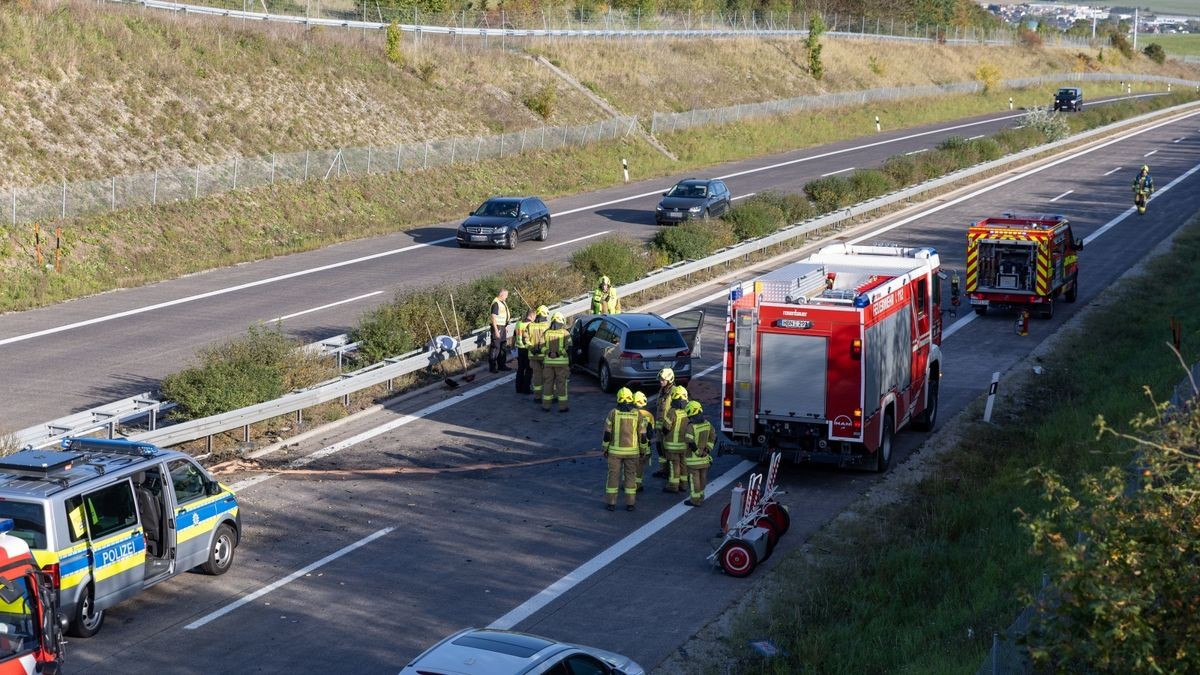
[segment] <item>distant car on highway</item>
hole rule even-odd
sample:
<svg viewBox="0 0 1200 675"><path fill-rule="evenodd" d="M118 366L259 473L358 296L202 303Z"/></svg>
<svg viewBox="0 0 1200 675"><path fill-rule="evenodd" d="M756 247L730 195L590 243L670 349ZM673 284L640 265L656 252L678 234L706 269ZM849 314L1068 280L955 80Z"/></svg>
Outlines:
<svg viewBox="0 0 1200 675"><path fill-rule="evenodd" d="M466 675L645 675L644 669L630 658L605 650L556 641L546 638L518 632L484 629L466 629L449 636L414 659L401 671L400 675L443 674Z"/></svg>
<svg viewBox="0 0 1200 675"><path fill-rule="evenodd" d="M713 179L686 179L678 183L668 192L663 193L663 198L656 208L655 218L658 225L677 224L693 219L720 216L731 207L731 193L722 181Z"/></svg>
<svg viewBox="0 0 1200 675"><path fill-rule="evenodd" d="M476 246L501 246L508 249L514 249L519 241L529 239L544 241L548 238L551 221L549 209L543 201L536 197L492 197L469 214L467 219L458 227L457 242L461 248Z"/></svg>
<svg viewBox="0 0 1200 675"><path fill-rule="evenodd" d="M1060 88L1056 94L1053 108L1055 111L1064 110L1070 110L1075 112L1082 111L1084 106L1083 94L1081 88Z"/></svg>
<svg viewBox="0 0 1200 675"><path fill-rule="evenodd" d="M646 387L657 386L657 374L661 368L668 367L674 370L678 382L685 385L690 379L696 342L704 317L704 310L697 309L678 313L667 319L651 313L624 313L612 315L585 315L576 319L572 328L573 353L571 366L597 376L602 390L612 393L622 386Z"/></svg>

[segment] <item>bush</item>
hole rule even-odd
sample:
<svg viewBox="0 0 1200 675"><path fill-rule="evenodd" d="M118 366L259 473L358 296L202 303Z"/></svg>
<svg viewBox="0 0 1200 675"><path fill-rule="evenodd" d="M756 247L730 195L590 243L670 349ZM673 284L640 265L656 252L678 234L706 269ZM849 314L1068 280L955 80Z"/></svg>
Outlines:
<svg viewBox="0 0 1200 675"><path fill-rule="evenodd" d="M1027 48L1035 49L1043 47L1043 40L1040 34L1023 26L1018 31L1018 40L1019 44Z"/></svg>
<svg viewBox="0 0 1200 675"><path fill-rule="evenodd" d="M1006 153L1014 153L1045 142L1045 138L1039 130L1029 127L1021 129L1012 128L1003 130L991 137Z"/></svg>
<svg viewBox="0 0 1200 675"><path fill-rule="evenodd" d="M812 203L802 195L791 193L783 193L772 191L765 191L756 195L750 200L772 205L782 211L785 225L794 224L812 217L816 214L816 210Z"/></svg>
<svg viewBox="0 0 1200 675"><path fill-rule="evenodd" d="M888 175L877 169L856 170L849 178L849 182L854 195L854 201L859 202L868 200L890 192L894 189L894 184Z"/></svg>
<svg viewBox="0 0 1200 675"><path fill-rule="evenodd" d="M991 138L980 138L969 142L975 147L976 162L985 162L1000 159L1005 153L998 142Z"/></svg>
<svg viewBox="0 0 1200 675"><path fill-rule="evenodd" d="M1134 53L1132 45L1127 37L1122 32L1112 32L1109 38L1110 45L1117 50L1126 58L1132 58Z"/></svg>
<svg viewBox="0 0 1200 675"><path fill-rule="evenodd" d="M976 78L982 85L982 93L986 94L990 93L996 89L1000 83L1001 77L1001 72L997 67L989 63L983 63L977 69L976 74Z"/></svg>
<svg viewBox="0 0 1200 675"><path fill-rule="evenodd" d="M552 83L546 83L527 95L523 99L523 104L530 110L545 120L549 119L553 113L557 95L557 91Z"/></svg>
<svg viewBox="0 0 1200 675"><path fill-rule="evenodd" d="M883 76L886 72L886 66L880 62L875 55L869 55L868 66L872 73L878 76Z"/></svg>
<svg viewBox="0 0 1200 675"><path fill-rule="evenodd" d="M563 299L576 296L591 288L595 281L595 277L586 276L573 266L554 262L527 265L500 273L504 286L513 291L508 304L514 316L521 316L529 306L552 305Z"/></svg>
<svg viewBox="0 0 1200 675"><path fill-rule="evenodd" d="M641 243L627 236L617 235L604 238L577 251L571 257L570 265L592 288L600 276L609 276L614 285L621 285L641 278L651 269L650 262Z"/></svg>
<svg viewBox="0 0 1200 675"><path fill-rule="evenodd" d="M818 81L822 80L824 71L821 57L822 47L820 43L820 36L825 32L826 26L819 12L813 14L810 23L806 44L810 73L814 79Z"/></svg>
<svg viewBox="0 0 1200 675"><path fill-rule="evenodd" d="M1157 64L1161 65L1165 62L1167 55L1163 47L1157 43L1151 43L1143 49L1143 53L1149 58Z"/></svg>
<svg viewBox="0 0 1200 675"><path fill-rule="evenodd" d="M388 26L386 32L386 46L385 48L387 59L398 66L403 65L404 58L401 47L402 35L401 30L398 23L393 20Z"/></svg>
<svg viewBox="0 0 1200 675"><path fill-rule="evenodd" d="M658 250L671 263L702 258L723 247L734 243L736 239L728 223L720 220L706 222L690 221L679 226L662 228L651 241L651 247Z"/></svg>
<svg viewBox="0 0 1200 675"><path fill-rule="evenodd" d="M785 212L775 205L763 200L753 197L730 211L724 216L725 220L731 224L733 232L739 241L764 236L773 233L785 224Z"/></svg>
<svg viewBox="0 0 1200 675"><path fill-rule="evenodd" d="M807 197L813 202L820 213L827 213L854 203L854 194L852 186L848 180L838 175L816 179L805 184L804 191Z"/></svg>
<svg viewBox="0 0 1200 675"><path fill-rule="evenodd" d="M919 163L915 156L899 155L891 157L885 161L882 170L896 185L905 186L912 185L918 182L921 178Z"/></svg>
<svg viewBox="0 0 1200 675"><path fill-rule="evenodd" d="M200 364L167 376L160 385L162 395L178 404L174 414L184 418L196 418L214 415L277 398L297 388L307 387L333 376L332 366L327 359L299 350L300 344L283 336L279 329L254 326L242 337L217 346L203 348L196 353Z"/></svg>
<svg viewBox="0 0 1200 675"><path fill-rule="evenodd" d="M946 156L955 169L963 168L974 164L978 161L976 147L972 142L957 136L952 136L942 141L937 147L937 152Z"/></svg>
<svg viewBox="0 0 1200 675"><path fill-rule="evenodd" d="M1022 125L1038 130L1048 141L1055 141L1066 137L1070 130L1067 122L1062 115L1045 107L1036 107L1029 110L1022 119Z"/></svg>

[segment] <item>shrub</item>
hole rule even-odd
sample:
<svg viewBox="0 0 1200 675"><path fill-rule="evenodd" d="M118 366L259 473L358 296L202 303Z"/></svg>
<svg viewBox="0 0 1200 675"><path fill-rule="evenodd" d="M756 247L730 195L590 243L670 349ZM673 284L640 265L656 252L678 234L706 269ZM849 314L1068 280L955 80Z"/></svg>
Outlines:
<svg viewBox="0 0 1200 675"><path fill-rule="evenodd" d="M415 349L428 342L430 332L436 335L444 331L434 328L442 325L434 303L435 298L429 290L399 291L393 301L364 313L349 335L351 340L360 344L355 358L362 363L374 363Z"/></svg>
<svg viewBox="0 0 1200 675"><path fill-rule="evenodd" d="M1000 131L991 138L998 143L1005 152L1012 153L1037 145L1046 140L1039 130L1028 127L1021 129L1010 128Z"/></svg>
<svg viewBox="0 0 1200 675"><path fill-rule="evenodd" d="M1070 131L1068 123L1062 116L1046 107L1036 107L1029 110L1022 119L1022 125L1038 130L1048 141L1055 141L1066 137Z"/></svg>
<svg viewBox="0 0 1200 675"><path fill-rule="evenodd" d="M589 289L595 281L594 277L587 277L572 265L565 265L555 262L526 265L501 273L504 285L513 291L513 295L518 299L515 303L510 296L509 306L514 316L522 315L528 306L551 305L563 299L578 295Z"/></svg>
<svg viewBox="0 0 1200 675"><path fill-rule="evenodd" d="M976 162L986 162L998 159L1005 154L999 143L995 140L991 138L982 138L970 141L975 150Z"/></svg>
<svg viewBox="0 0 1200 675"><path fill-rule="evenodd" d="M775 232L784 224L785 216L783 210L772 204L755 198L751 198L727 213L724 218L732 227L733 233L738 240L744 240L764 236Z"/></svg>
<svg viewBox="0 0 1200 675"><path fill-rule="evenodd" d="M651 246L661 252L670 263L703 258L718 249L737 241L728 223L720 220L706 222L692 221L673 227L667 227L659 231L651 241Z"/></svg>
<svg viewBox="0 0 1200 675"><path fill-rule="evenodd" d="M849 205L855 201L852 186L848 180L838 175L816 179L805 184L804 189L805 194L816 206L819 212L826 213Z"/></svg>
<svg viewBox="0 0 1200 675"><path fill-rule="evenodd" d="M822 46L820 42L820 36L824 33L826 28L822 17L819 12L813 14L810 22L806 45L810 72L815 81L823 80L823 63L821 58Z"/></svg>
<svg viewBox="0 0 1200 675"><path fill-rule="evenodd" d="M609 276L614 285L625 284L643 277L651 269L649 260L641 243L627 236L618 235L604 238L577 251L571 257L570 266L589 284L595 284L599 276Z"/></svg>
<svg viewBox="0 0 1200 675"><path fill-rule="evenodd" d="M430 60L424 60L417 67L416 73L418 78L427 84L433 84L436 79L438 65L436 61Z"/></svg>
<svg viewBox="0 0 1200 675"><path fill-rule="evenodd" d="M750 200L772 205L780 210L783 214L784 225L790 225L807 219L816 215L816 210L812 203L802 195L791 193L782 193L774 191L765 191L756 195Z"/></svg>
<svg viewBox="0 0 1200 675"><path fill-rule="evenodd" d="M859 202L874 198L889 192L894 188L894 184L888 175L877 169L856 170L849 178L849 182L854 195L854 201Z"/></svg>
<svg viewBox="0 0 1200 675"><path fill-rule="evenodd" d="M1018 40L1019 44L1025 47L1033 49L1041 48L1043 45L1043 40L1040 34L1023 26L1018 29Z"/></svg>
<svg viewBox="0 0 1200 675"><path fill-rule="evenodd" d="M875 55L869 56L868 65L872 73L878 76L883 76L886 71L885 65L880 62Z"/></svg>
<svg viewBox="0 0 1200 675"><path fill-rule="evenodd" d="M270 328L254 326L243 336L220 345L203 348L197 352L199 364L167 376L162 382L161 393L178 404L175 414L187 418L206 417L277 398L294 389L310 386L334 375L327 359L298 350L299 344L283 336L278 327Z"/></svg>
<svg viewBox="0 0 1200 675"><path fill-rule="evenodd" d="M385 48L387 59L398 66L403 65L404 58L401 47L402 37L402 33L397 21L393 20L388 26L386 32L386 46Z"/></svg>
<svg viewBox="0 0 1200 675"><path fill-rule="evenodd" d="M1157 43L1151 43L1143 49L1143 53L1149 58L1157 64L1162 65L1165 61L1167 56L1163 47Z"/></svg>
<svg viewBox="0 0 1200 675"><path fill-rule="evenodd" d="M527 95L523 99L523 104L530 110L545 120L549 119L553 113L557 95L557 91L552 83L546 83Z"/></svg>
<svg viewBox="0 0 1200 675"><path fill-rule="evenodd" d="M989 63L983 63L977 69L976 74L976 78L982 85L982 93L986 94L990 93L996 89L1000 83L1001 77L1001 72L997 67Z"/></svg>
<svg viewBox="0 0 1200 675"><path fill-rule="evenodd" d="M1110 45L1117 50L1126 58L1132 58L1134 53L1132 45L1124 33L1118 32L1114 32L1110 34L1109 41Z"/></svg>
<svg viewBox="0 0 1200 675"><path fill-rule="evenodd" d="M937 151L951 160L954 168L961 168L972 165L977 162L976 148L972 142L957 136L945 138L937 147Z"/></svg>
<svg viewBox="0 0 1200 675"><path fill-rule="evenodd" d="M914 156L902 155L896 155L886 160L882 168L883 172L889 176L893 183L900 186L905 186L917 183L921 176L918 162Z"/></svg>

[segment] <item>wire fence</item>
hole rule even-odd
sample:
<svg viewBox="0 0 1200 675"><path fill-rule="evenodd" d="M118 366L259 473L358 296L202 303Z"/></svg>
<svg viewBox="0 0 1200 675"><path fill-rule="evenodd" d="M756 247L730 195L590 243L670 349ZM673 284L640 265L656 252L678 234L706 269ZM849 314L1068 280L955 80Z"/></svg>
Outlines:
<svg viewBox="0 0 1200 675"><path fill-rule="evenodd" d="M531 128L502 135L470 138L455 138L417 143L315 150L237 158L214 164L169 168L102 179L8 188L8 220L13 224L61 219L105 211L153 205L286 182L321 180L359 175L374 175L477 162L482 160L510 157L533 151L554 150L620 138L637 131L637 117L618 117L587 125Z"/></svg>

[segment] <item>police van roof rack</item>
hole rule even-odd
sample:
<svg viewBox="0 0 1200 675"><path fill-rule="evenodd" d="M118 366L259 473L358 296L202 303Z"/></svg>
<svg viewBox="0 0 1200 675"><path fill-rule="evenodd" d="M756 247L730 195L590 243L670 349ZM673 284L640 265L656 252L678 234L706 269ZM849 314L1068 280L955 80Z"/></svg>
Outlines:
<svg viewBox="0 0 1200 675"><path fill-rule="evenodd" d="M86 461L86 454L75 452L43 451L39 450L19 452L4 458L0 459L0 472L11 474L21 477L48 480L52 480L64 487L68 487L68 479L64 476L54 476L57 474L70 471L76 462Z"/></svg>
<svg viewBox="0 0 1200 675"><path fill-rule="evenodd" d="M158 454L159 449L153 445L120 439L84 438L67 438L62 441L63 448L73 451L89 452L95 454L126 455L134 458L147 459Z"/></svg>

